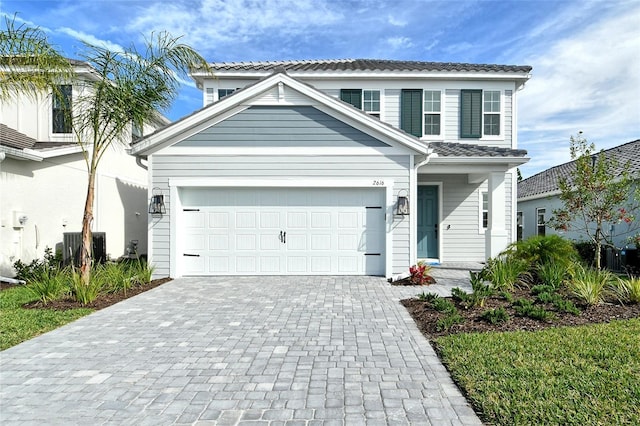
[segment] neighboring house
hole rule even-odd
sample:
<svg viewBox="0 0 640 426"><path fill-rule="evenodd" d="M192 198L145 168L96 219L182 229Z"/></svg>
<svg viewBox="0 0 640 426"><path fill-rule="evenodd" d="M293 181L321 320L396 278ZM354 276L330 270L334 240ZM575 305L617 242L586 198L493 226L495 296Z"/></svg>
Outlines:
<svg viewBox="0 0 640 426"><path fill-rule="evenodd" d="M81 149L71 131L71 114L62 105L70 105L72 110L75 97L83 90L89 90L91 81L97 78L91 67L83 62L72 60L76 76L75 80L61 86L60 95L43 94L37 97L21 94L1 103L0 111L0 276L13 276L12 264L18 260L26 263L43 256L45 248L62 250L63 233L80 232L87 188L87 169ZM138 253L146 253L147 239L147 166L127 154L125 148L115 145L105 153L98 170L93 230L105 233L106 253L114 258L124 255L131 240L138 240Z"/></svg>
<svg viewBox="0 0 640 426"><path fill-rule="evenodd" d="M419 260L438 262L485 261L515 239L516 167L528 161L525 151L517 149L516 95L530 77L531 67L375 60L337 60L325 61L211 63L213 74L194 72L192 76L203 91L204 108L134 143L131 153L149 160L150 191L163 197L166 213L149 215L149 254L157 276L260 274L289 275L380 275L390 277L404 272Z"/></svg>
<svg viewBox="0 0 640 426"><path fill-rule="evenodd" d="M536 235L544 235L557 234L576 241L583 241L587 239L585 235L574 230L562 231L556 231L552 228L547 226L547 222L552 218L554 210L562 208L562 203L559 197L560 192L559 185L560 180L570 178L575 169L575 162L572 161L561 165L553 167L521 181L518 185L517 219L520 239L524 239ZM625 164L629 163L632 173L640 178L640 139L603 151L606 158L616 158L619 164L619 169L612 172L618 175ZM631 232L628 224L623 223L619 224L607 224L604 230L612 239L616 247L625 247L628 243L627 238L638 232L638 228ZM640 218L640 212L636 212L635 217Z"/></svg>

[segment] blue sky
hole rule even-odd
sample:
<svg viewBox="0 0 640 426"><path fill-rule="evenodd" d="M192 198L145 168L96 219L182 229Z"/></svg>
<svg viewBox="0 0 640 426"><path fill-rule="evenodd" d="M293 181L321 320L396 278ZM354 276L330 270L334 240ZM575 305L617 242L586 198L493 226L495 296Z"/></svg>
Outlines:
<svg viewBox="0 0 640 426"><path fill-rule="evenodd" d="M195 48L209 61L239 61L362 58L532 65L532 78L518 95L519 147L528 150L531 161L520 169L524 177L569 160L569 137L580 131L601 150L640 138L640 1L572 1L522 0L518 1L292 0L107 0L17 0L0 0L0 14L11 16L18 11L18 21L40 27L67 56L76 58L84 40L116 49L139 42L153 31L167 30ZM202 96L191 82L186 82L172 109L165 114L175 120L202 106Z"/></svg>

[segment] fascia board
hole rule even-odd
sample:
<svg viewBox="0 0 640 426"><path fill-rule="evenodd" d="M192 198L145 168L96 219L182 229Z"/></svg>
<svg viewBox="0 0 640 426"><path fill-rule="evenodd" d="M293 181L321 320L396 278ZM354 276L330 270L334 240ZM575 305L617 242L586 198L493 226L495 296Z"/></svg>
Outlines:
<svg viewBox="0 0 640 426"><path fill-rule="evenodd" d="M561 194L561 190L553 190L555 191L551 191L543 193L533 195L525 197L518 197L517 200L519 202L524 202L529 201L546 198L553 197L557 196Z"/></svg>
<svg viewBox="0 0 640 426"><path fill-rule="evenodd" d="M0 152L6 153L6 156L22 160L30 160L40 162L43 160L43 157L36 153L35 152L31 153L26 150L22 150L9 147L5 146L0 146Z"/></svg>
<svg viewBox="0 0 640 426"><path fill-rule="evenodd" d="M83 152L82 148L79 144L71 146L67 146L59 148L47 149L46 151L42 151L29 149L25 149L25 152L29 152L31 154L37 155L43 158L52 158L67 155Z"/></svg>
<svg viewBox="0 0 640 426"><path fill-rule="evenodd" d="M435 71L353 71L341 71L337 72L327 71L299 71L287 70L287 75L295 78L310 79L336 79L353 78L394 79L428 79L426 78L464 80L515 80L530 79L532 75L528 72L467 72ZM191 77L198 82L208 79L231 78L263 78L273 74L273 71L229 71L217 70L212 73L200 72L190 73Z"/></svg>
<svg viewBox="0 0 640 426"><path fill-rule="evenodd" d="M531 159L527 157L435 157L430 161L431 165L435 163L440 164L509 164L511 167L524 164Z"/></svg>

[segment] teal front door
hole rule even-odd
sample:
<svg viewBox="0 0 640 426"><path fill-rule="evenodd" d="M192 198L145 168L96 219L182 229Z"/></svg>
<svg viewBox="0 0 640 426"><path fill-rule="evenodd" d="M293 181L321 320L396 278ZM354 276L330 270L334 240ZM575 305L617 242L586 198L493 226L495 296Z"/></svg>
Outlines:
<svg viewBox="0 0 640 426"><path fill-rule="evenodd" d="M420 259L429 258L434 259L438 258L438 187L436 186L418 186L417 217L417 257Z"/></svg>

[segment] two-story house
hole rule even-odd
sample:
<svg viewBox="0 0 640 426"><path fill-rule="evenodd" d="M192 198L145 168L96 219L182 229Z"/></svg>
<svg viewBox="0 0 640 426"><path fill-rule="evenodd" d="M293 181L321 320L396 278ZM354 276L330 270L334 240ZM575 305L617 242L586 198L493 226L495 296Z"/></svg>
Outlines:
<svg viewBox="0 0 640 426"><path fill-rule="evenodd" d="M390 277L405 272L418 261L439 262L485 261L515 239L516 167L528 161L525 151L517 149L517 94L530 77L531 67L378 60L329 60L271 62L211 63L213 73L193 72L192 76L203 93L203 108L132 145L132 154L148 159L151 190L162 196L166 213L149 215L149 254L159 276L256 274L379 275Z"/></svg>
<svg viewBox="0 0 640 426"><path fill-rule="evenodd" d="M43 256L45 248L63 250L63 234L80 233L87 188L87 168L81 148L72 132L72 116L75 106L74 101L86 90L91 90L91 82L100 78L89 65L81 61L71 60L75 75L73 81L62 82L56 94L44 93L38 96L18 94L0 104L0 276L13 276L12 265L17 260L27 263ZM147 166L126 153L125 145L131 143L131 137L122 144L116 144L106 151L98 169L93 230L105 233L100 242L105 243L106 254L116 258L124 254L131 241L138 241L138 253L146 253L147 235ZM148 133L159 125L169 124L159 117L155 126L144 126ZM136 136L142 136L140 129L135 129Z"/></svg>

